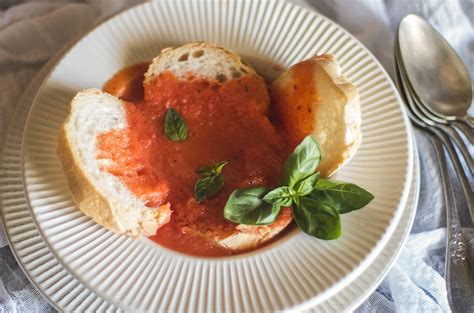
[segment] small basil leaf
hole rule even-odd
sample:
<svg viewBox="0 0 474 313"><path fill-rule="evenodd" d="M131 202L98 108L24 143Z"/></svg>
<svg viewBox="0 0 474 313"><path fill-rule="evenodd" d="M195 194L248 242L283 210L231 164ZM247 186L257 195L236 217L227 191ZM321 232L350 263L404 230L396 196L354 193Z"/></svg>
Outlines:
<svg viewBox="0 0 474 313"><path fill-rule="evenodd" d="M292 197L296 194L295 193L290 187L284 186L275 189L267 193L263 198L264 201L269 203L272 204L285 207L290 206L291 206L292 201Z"/></svg>
<svg viewBox="0 0 474 313"><path fill-rule="evenodd" d="M293 205L293 212L295 220L300 229L304 232L315 237L326 240L330 240L339 238L341 234L341 225L339 215L335 209L319 201L306 197L302 197L298 205Z"/></svg>
<svg viewBox="0 0 474 313"><path fill-rule="evenodd" d="M329 205L337 210L341 214L347 213L361 208L365 206L375 198L371 193L360 187L354 184L324 179L319 179L316 184L316 189L311 194L311 198L316 199Z"/></svg>
<svg viewBox="0 0 474 313"><path fill-rule="evenodd" d="M224 216L226 219L236 223L250 225L265 225L272 224L276 219L280 211L281 207L277 205L272 205L265 202L263 200L264 195L270 190L265 187L253 187L255 188L237 189L231 194L228 199L224 209Z"/></svg>
<svg viewBox="0 0 474 313"><path fill-rule="evenodd" d="M212 170L212 168L208 167L199 167L196 171L196 173L202 176L213 176L214 174Z"/></svg>
<svg viewBox="0 0 474 313"><path fill-rule="evenodd" d="M321 157L320 149L315 139L309 134L295 149L292 154L288 157L284 165L283 174L281 184L292 187L301 179L313 173L319 164Z"/></svg>
<svg viewBox="0 0 474 313"><path fill-rule="evenodd" d="M207 176L203 178L198 179L195 185L194 194L196 201L199 203L213 196L223 187L224 183L224 178L221 174L217 176Z"/></svg>
<svg viewBox="0 0 474 313"><path fill-rule="evenodd" d="M181 115L173 109L169 108L166 113L165 117L164 126L164 130L165 134L169 140L176 142L182 141L186 139L188 134L188 127Z"/></svg>
<svg viewBox="0 0 474 313"><path fill-rule="evenodd" d="M223 167L227 164L229 163L226 161L222 161L218 163L213 165L212 168L212 172L215 174L220 174L222 171Z"/></svg>
<svg viewBox="0 0 474 313"><path fill-rule="evenodd" d="M318 173L314 173L304 178L296 183L294 188L298 195L301 196L305 196L311 193L314 189L319 178L320 174Z"/></svg>

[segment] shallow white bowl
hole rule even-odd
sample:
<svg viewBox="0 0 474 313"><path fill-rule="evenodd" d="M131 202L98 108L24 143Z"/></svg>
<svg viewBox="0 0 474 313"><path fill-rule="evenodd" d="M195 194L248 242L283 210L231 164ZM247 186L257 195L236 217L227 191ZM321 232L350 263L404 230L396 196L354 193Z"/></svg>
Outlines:
<svg viewBox="0 0 474 313"><path fill-rule="evenodd" d="M163 0L144 4L118 15L100 26L83 38L64 56L40 89L31 109L23 140L23 170L25 187L32 214L42 235L60 262L94 292L125 309L163 311L258 311L308 308L326 299L348 284L372 262L390 237L406 203L412 171L412 147L405 115L396 90L381 66L361 44L339 26L318 14L282 1L250 1L240 0L218 1L168 1ZM337 178L357 183L375 194L375 200L365 209L342 216L343 235L338 241L320 241L295 231L265 248L239 256L217 259L191 257L165 249L146 239L135 241L106 231L81 213L72 201L56 152L58 130L66 115L69 102L77 90L100 86L120 68L138 61L149 60L165 47L200 40L215 42L235 51L257 67L262 74L270 78L277 74L270 65L277 64L285 67L318 53L330 52L337 56L345 74L359 89L361 97L363 142L356 156L338 173Z"/></svg>

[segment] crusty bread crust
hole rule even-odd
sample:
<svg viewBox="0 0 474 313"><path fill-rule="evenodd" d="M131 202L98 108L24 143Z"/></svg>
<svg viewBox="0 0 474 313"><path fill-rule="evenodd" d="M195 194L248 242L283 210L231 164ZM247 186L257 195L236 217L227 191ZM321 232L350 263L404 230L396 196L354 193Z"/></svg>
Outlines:
<svg viewBox="0 0 474 313"><path fill-rule="evenodd" d="M334 56L325 53L294 65L289 70L282 74L273 82L271 91L272 103L276 117L282 124L292 145L297 145L309 131L318 142L322 151L322 160L318 169L323 177L328 177L332 175L347 162L356 152L361 142L361 123L359 97L356 87L348 82L342 74ZM302 81L295 76L300 70L312 73L310 77ZM301 103L301 94L310 95L305 99L309 103ZM311 123L310 128L302 122ZM301 105L305 108L297 107Z"/></svg>
<svg viewBox="0 0 474 313"><path fill-rule="evenodd" d="M207 43L202 42L188 44L175 48L168 47L162 50L158 56L154 58L145 76L145 85L156 75L167 70L171 71L179 78L187 79L190 75L211 80L217 80L222 82L243 76L258 76L255 70L249 65L244 63L238 55L222 47Z"/></svg>
<svg viewBox="0 0 474 313"><path fill-rule="evenodd" d="M67 135L66 124L63 124L60 131L57 150L63 166L63 170L68 182L68 184L74 200L78 206L87 216L91 217L94 221L108 229L117 233L123 233L124 231L118 222L113 210L104 196L97 190L86 176L74 156Z"/></svg>

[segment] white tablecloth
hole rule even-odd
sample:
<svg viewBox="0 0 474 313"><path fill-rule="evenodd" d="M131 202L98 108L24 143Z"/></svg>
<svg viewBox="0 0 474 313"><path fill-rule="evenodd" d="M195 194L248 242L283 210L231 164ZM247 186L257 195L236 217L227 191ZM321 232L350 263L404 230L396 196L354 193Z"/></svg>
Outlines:
<svg viewBox="0 0 474 313"><path fill-rule="evenodd" d="M85 33L96 24L109 16L141 1L112 0L66 1L51 0L27 1L2 0L0 7L0 139L3 134L16 102L29 83L45 62L69 42ZM398 261L380 286L357 311L363 312L384 312L449 311L444 280L445 218L438 176L429 140L422 134L417 132L416 139L421 153L422 185L420 203L412 233ZM408 13L416 13L425 17L442 33L462 57L472 77L474 72L474 2L458 0L433 0L429 1L401 0L294 0L299 4L315 9L339 23L364 43L378 58L391 75L392 71L394 33L401 18ZM45 312L53 310L27 280L12 255L2 231L0 229L0 312ZM463 220L468 221L465 203L461 203ZM468 228L467 233L474 233ZM471 116L474 111L471 105Z"/></svg>

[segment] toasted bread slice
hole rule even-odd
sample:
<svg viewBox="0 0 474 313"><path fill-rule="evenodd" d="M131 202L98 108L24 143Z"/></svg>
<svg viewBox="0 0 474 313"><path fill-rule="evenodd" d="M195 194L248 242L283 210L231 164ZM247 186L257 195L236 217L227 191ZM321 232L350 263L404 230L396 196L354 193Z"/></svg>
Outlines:
<svg viewBox="0 0 474 313"><path fill-rule="evenodd" d="M134 237L141 235L149 236L155 234L157 228L169 221L171 213L169 205L164 205L157 208L147 207L145 202L135 197L117 177L100 169L100 162L107 162L107 160L97 158L97 135L116 129L124 129L127 125L125 112L122 101L115 97L96 89L88 89L78 93L71 102L69 116L61 128L58 143L58 154L62 163L69 186L75 201L81 210L99 224L112 231Z"/></svg>
<svg viewBox="0 0 474 313"><path fill-rule="evenodd" d="M296 146L306 135L312 134L319 144L322 151L322 160L318 169L323 177L329 177L347 162L356 152L361 142L361 117L358 92L355 86L349 83L341 73L341 69L337 63L334 56L326 54L312 58L294 65L289 70L282 74L273 82L271 87L272 113L274 117L282 126L292 146Z"/></svg>
<svg viewBox="0 0 474 313"><path fill-rule="evenodd" d="M224 48L206 43L192 43L175 48L165 48L161 52L153 61L145 75L144 85L146 91L146 86L151 83L153 79L161 73L166 71L170 71L179 78L185 80L189 79L200 78L211 81L215 80L222 83L226 81L245 76L252 76L258 78L261 83L257 86L252 86L252 88L258 88L262 91L254 93L262 96L257 102L260 109L266 114L268 113L270 100L265 82L250 65L246 64L238 55Z"/></svg>

